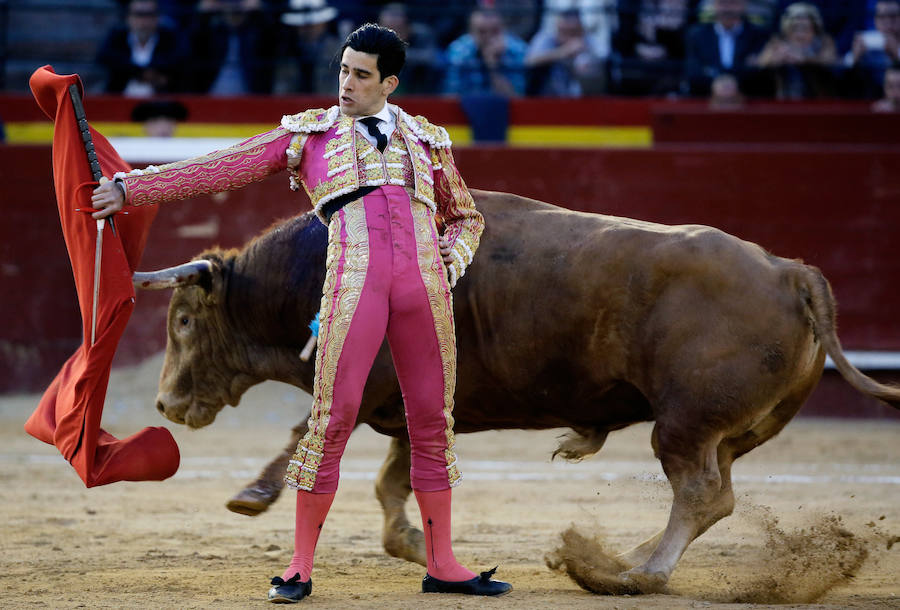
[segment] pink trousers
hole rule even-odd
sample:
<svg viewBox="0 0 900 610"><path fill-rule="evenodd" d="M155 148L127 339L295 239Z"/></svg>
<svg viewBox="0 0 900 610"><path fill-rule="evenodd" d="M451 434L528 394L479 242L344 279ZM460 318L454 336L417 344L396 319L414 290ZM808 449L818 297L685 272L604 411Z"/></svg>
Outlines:
<svg viewBox="0 0 900 610"><path fill-rule="evenodd" d="M290 487L331 494L338 488L340 458L355 424L366 379L386 334L402 392L411 447L411 487L421 491L440 491L456 484L459 479L454 448L452 408L456 369L456 349L450 289L438 247L438 237L433 212L424 204L412 200L403 186L384 186L342 208L330 219L326 274L321 307L313 403L308 429L289 465L286 480Z"/></svg>

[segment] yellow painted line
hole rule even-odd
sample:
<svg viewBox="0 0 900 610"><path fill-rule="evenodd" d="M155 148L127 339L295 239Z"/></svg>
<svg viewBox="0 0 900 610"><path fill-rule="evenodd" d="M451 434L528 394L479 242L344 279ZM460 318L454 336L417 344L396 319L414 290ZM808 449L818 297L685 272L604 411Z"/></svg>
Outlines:
<svg viewBox="0 0 900 610"><path fill-rule="evenodd" d="M249 137L275 128L278 125L265 123L225 124L186 123L176 126L175 137L197 137L236 138ZM37 122L10 122L6 124L7 142L11 144L40 144L53 142L53 123L46 121ZM106 137L144 137L143 127L138 123L124 122L92 122L92 126ZM452 141L458 144L470 144L472 140L472 132L468 126L455 125L446 127Z"/></svg>
<svg viewBox="0 0 900 610"><path fill-rule="evenodd" d="M652 145L652 133L650 127L642 126L608 127L588 126L513 126L508 129L507 144L514 146L648 147ZM175 137L212 138L246 138L273 129L276 125L267 123L223 124L187 123L176 126ZM11 144L44 144L52 142L53 124L45 121L37 122L11 122L6 124L7 142ZM141 124L126 122L96 122L91 125L106 137L143 137L144 133ZM450 137L455 145L473 145L472 129L464 125L451 125L446 127Z"/></svg>
<svg viewBox="0 0 900 610"><path fill-rule="evenodd" d="M522 126L510 125L507 136L507 143L513 146L558 146L623 147L650 147L652 143L652 132L649 126L606 127L600 126Z"/></svg>
<svg viewBox="0 0 900 610"><path fill-rule="evenodd" d="M175 137L229 137L248 138L261 133L274 129L281 124L276 122L274 123L221 124L186 123L176 126Z"/></svg>
<svg viewBox="0 0 900 610"><path fill-rule="evenodd" d="M462 125L449 125L444 126L447 131L453 145L468 145L472 144L472 131L470 127Z"/></svg>
<svg viewBox="0 0 900 610"><path fill-rule="evenodd" d="M188 123L176 126L175 137L206 137L243 138L252 136L275 128L278 124L258 123L236 124L217 124ZM11 144L27 144L48 143L52 142L53 134L53 124L49 122L11 122L6 124L7 142ZM142 124L128 122L91 122L92 126L106 137L145 137Z"/></svg>
<svg viewBox="0 0 900 610"><path fill-rule="evenodd" d="M5 126L7 141L8 144L44 144L52 142L53 134L53 124L48 122L7 122Z"/></svg>

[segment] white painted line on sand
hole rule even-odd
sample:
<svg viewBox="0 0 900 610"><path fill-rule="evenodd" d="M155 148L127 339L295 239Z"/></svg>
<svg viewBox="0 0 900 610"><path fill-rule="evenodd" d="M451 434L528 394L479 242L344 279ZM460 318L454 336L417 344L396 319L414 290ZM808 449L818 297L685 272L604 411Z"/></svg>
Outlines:
<svg viewBox="0 0 900 610"><path fill-rule="evenodd" d="M655 461L598 461L569 464L559 461L471 460L460 463L465 478L474 481L507 482L530 481L598 481L610 482L622 480L666 482L659 463ZM860 464L844 463L770 464L756 463L747 465L737 464L732 478L735 483L816 485L847 484L900 485L900 464L864 463ZM250 481L256 477L266 461L261 459L229 456L195 456L182 458L181 467L173 479L201 480L226 478ZM381 464L379 459L346 459L342 461L341 476L347 480L374 481ZM42 466L67 466L61 455L29 454L0 454L0 463ZM756 471L769 469L773 472L743 472L749 467Z"/></svg>

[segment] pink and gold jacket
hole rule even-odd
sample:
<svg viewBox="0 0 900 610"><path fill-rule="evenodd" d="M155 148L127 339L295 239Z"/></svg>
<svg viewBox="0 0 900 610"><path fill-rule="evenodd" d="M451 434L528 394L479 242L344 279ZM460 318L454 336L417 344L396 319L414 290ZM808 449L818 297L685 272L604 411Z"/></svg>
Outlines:
<svg viewBox="0 0 900 610"><path fill-rule="evenodd" d="M451 142L445 129L431 124L423 117L410 115L394 105L390 107L396 114L396 126L383 155L355 128L356 119L341 114L337 105L327 109L315 109L283 117L280 127L250 138L229 148L189 160L137 170L114 176L125 184L127 203L133 205L152 204L241 188L285 169L289 170L291 190L304 188L318 217L324 222L323 206L331 200L365 186L399 185L405 188L410 198L410 205L426 205L444 225L444 235L452 246L454 262L448 265L448 277L451 287L463 275L478 245L484 221L455 165L450 148Z"/></svg>

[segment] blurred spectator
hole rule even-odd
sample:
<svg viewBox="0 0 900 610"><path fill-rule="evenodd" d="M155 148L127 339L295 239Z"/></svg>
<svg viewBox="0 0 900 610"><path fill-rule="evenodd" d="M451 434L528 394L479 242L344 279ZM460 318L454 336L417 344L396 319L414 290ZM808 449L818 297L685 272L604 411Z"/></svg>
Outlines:
<svg viewBox="0 0 900 610"><path fill-rule="evenodd" d="M851 49L845 57L845 64L851 68L850 76L853 87L866 97L873 98L880 94L880 89L887 66L900 61L900 0L879 0L875 3L874 16L875 29L859 32L854 38Z"/></svg>
<svg viewBox="0 0 900 610"><path fill-rule="evenodd" d="M737 79L733 74L725 73L717 76L711 83L711 94L709 100L709 107L714 110L725 110L727 111L740 109L744 106L745 100L740 91Z"/></svg>
<svg viewBox="0 0 900 610"><path fill-rule="evenodd" d="M866 28L867 19L870 9L874 7L874 1L870 0L807 0L818 9L823 21L824 30L833 38L839 54L844 54L849 50L855 33ZM789 5L797 0L779 0L776 17L782 16Z"/></svg>
<svg viewBox="0 0 900 610"><path fill-rule="evenodd" d="M776 81L776 96L780 99L802 99L833 96L835 92L834 68L837 58L834 42L824 30L822 18L815 6L803 1L788 6L781 19L780 32L772 37L757 58L757 65L761 68L770 70Z"/></svg>
<svg viewBox="0 0 900 610"><path fill-rule="evenodd" d="M771 30L776 18L780 11L776 10L776 6L780 0L746 0L745 17L749 22L759 26L767 30ZM711 22L715 21L715 11L714 6L715 0L702 0L698 9L699 21L704 22ZM841 2L851 2L856 0L837 0Z"/></svg>
<svg viewBox="0 0 900 610"><path fill-rule="evenodd" d="M886 69L883 83L884 97L876 102L872 105L872 110L876 112L900 112L900 64L894 64Z"/></svg>
<svg viewBox="0 0 900 610"><path fill-rule="evenodd" d="M524 64L530 71L529 94L564 97L577 97L582 95L586 85L590 93L599 93L602 89L602 74L603 64L602 51L594 46L594 41L585 34L578 10L569 10L558 15L555 20L555 27L553 31L540 30L530 42Z"/></svg>
<svg viewBox="0 0 900 610"><path fill-rule="evenodd" d="M275 88L275 93L312 93L326 95L333 95L337 89L337 64L342 41L329 31L329 24L337 17L337 10L329 5L323 0L290 0L287 11L282 15L281 21L289 27L285 48L281 54Z"/></svg>
<svg viewBox="0 0 900 610"><path fill-rule="evenodd" d="M335 35L342 38L362 24L375 21L379 9L374 6L376 2L372 0L327 0L329 6L336 10L336 16L328 27ZM289 0L279 0L285 6L289 5ZM383 2L377 2L380 6Z"/></svg>
<svg viewBox="0 0 900 610"><path fill-rule="evenodd" d="M451 3L446 0L417 0L413 2L406 2L411 22L427 23L436 36L436 43L441 49L445 49L455 40L466 32L471 11L479 4L476 0L455 0Z"/></svg>
<svg viewBox="0 0 900 610"><path fill-rule="evenodd" d="M504 96L524 95L526 86L524 60L527 50L526 42L505 32L503 20L495 9L477 8L471 13L469 21L469 32L451 43L447 50L447 70L444 89L446 93L462 95L494 94Z"/></svg>
<svg viewBox="0 0 900 610"><path fill-rule="evenodd" d="M684 40L696 6L696 0L620 0L618 4L618 28L613 38L614 57L611 70L615 92L629 95L664 94L679 90L683 69L683 60L685 55Z"/></svg>
<svg viewBox="0 0 900 610"><path fill-rule="evenodd" d="M263 9L261 0L201 0L191 34L191 57L186 69L185 90L214 95L268 94L272 91L275 65L278 49L277 25Z"/></svg>
<svg viewBox="0 0 900 610"><path fill-rule="evenodd" d="M197 0L157 0L157 9L159 17L159 21L162 26L171 28L179 31L179 27L189 28L192 22L196 7ZM126 13L131 0L116 0L121 12Z"/></svg>
<svg viewBox="0 0 900 610"><path fill-rule="evenodd" d="M160 25L158 8L156 0L132 0L128 6L126 24L118 25L111 30L100 47L96 62L106 68L108 75L105 91L112 93L121 93L132 96L147 96L177 89L179 72L183 65L185 55L179 38L174 30Z"/></svg>
<svg viewBox="0 0 900 610"><path fill-rule="evenodd" d="M560 13L571 10L578 10L582 25L586 33L592 40L592 47L600 50L601 57L607 58L611 52L612 46L612 33L615 29L617 0L544 0L542 16L539 30L552 31L555 18Z"/></svg>
<svg viewBox="0 0 900 610"><path fill-rule="evenodd" d="M144 135L148 137L173 137L178 122L186 120L188 112L185 106L178 101L154 100L138 103L131 111L131 121L143 123Z"/></svg>
<svg viewBox="0 0 900 610"><path fill-rule="evenodd" d="M442 70L440 50L437 45L431 28L422 23L411 22L405 5L401 3L389 3L382 8L379 14L378 24L395 31L401 39L408 43L406 58L400 85L394 94L433 94L438 92Z"/></svg>
<svg viewBox="0 0 900 610"><path fill-rule="evenodd" d="M688 91L693 95L708 96L712 80L721 73L731 73L735 75L743 92L760 93L750 62L766 43L768 36L767 31L745 20L745 0L713 0L714 22L696 24L689 29L686 38L685 78Z"/></svg>
<svg viewBox="0 0 900 610"><path fill-rule="evenodd" d="M507 32L525 41L530 40L539 29L541 22L541 8L548 3L544 0L489 0L481 3L495 9L499 12L504 23Z"/></svg>

